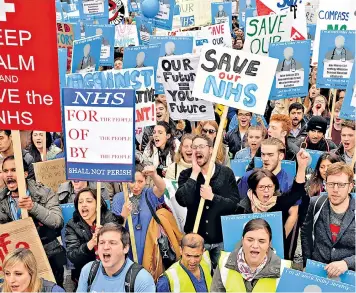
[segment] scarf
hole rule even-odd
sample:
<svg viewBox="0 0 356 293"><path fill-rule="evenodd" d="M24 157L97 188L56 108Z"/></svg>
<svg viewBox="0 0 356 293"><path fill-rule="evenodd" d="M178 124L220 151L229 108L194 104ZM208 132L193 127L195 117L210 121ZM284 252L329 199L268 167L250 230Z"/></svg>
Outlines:
<svg viewBox="0 0 356 293"><path fill-rule="evenodd" d="M274 206L275 206L277 200L277 196L273 196L265 203L260 201L256 195L255 196L250 188L247 193L249 200L250 198L251 204L251 208L254 214L255 213L261 213L266 212Z"/></svg>
<svg viewBox="0 0 356 293"><path fill-rule="evenodd" d="M253 273L251 270L251 269L247 263L246 263L243 251L243 248L241 247L237 255L237 265L240 273L245 280L251 282L259 272L263 271L262 270L265 266L267 262L267 254L264 258L262 262L256 269Z"/></svg>

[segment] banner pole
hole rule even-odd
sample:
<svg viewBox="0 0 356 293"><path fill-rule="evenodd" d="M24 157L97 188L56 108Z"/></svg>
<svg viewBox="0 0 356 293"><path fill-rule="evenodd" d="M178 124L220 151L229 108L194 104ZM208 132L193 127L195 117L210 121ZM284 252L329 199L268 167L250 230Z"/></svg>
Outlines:
<svg viewBox="0 0 356 293"><path fill-rule="evenodd" d="M44 132L43 145L43 152L42 156L43 154L43 158L42 160L43 162L47 161L47 148L46 141L47 143L46 136L46 132Z"/></svg>
<svg viewBox="0 0 356 293"><path fill-rule="evenodd" d="M223 113L222 112L220 123L215 141L214 147L210 161L207 174L206 177L204 186L208 187L209 185L210 187L210 181L213 174L212 173L213 168L215 164L217 154L219 146L221 142L224 129L225 121L226 121L229 107L228 106L224 106ZM200 201L198 210L193 230L193 233L198 233L198 230L203 210L205 202L205 198L200 198Z"/></svg>
<svg viewBox="0 0 356 293"><path fill-rule="evenodd" d="M333 89L329 91L332 91L332 107L330 120L329 135L328 135L330 139L332 138L332 134L334 119L334 114L336 99L336 95L337 89Z"/></svg>
<svg viewBox="0 0 356 293"><path fill-rule="evenodd" d="M19 198L23 198L27 197L26 190L26 183L24 175L23 157L22 154L21 146L20 131L18 130L13 130L11 131L13 146L15 161L16 172L18 188ZM21 209L21 215L22 219L24 219L28 217L28 211L25 209Z"/></svg>
<svg viewBox="0 0 356 293"><path fill-rule="evenodd" d="M96 226L100 226L101 224L101 182L97 182L96 186L97 190L96 210Z"/></svg>
<svg viewBox="0 0 356 293"><path fill-rule="evenodd" d="M135 239L133 224L131 213L130 213L127 218L129 230L131 246L133 257L133 261L137 263L138 263L137 251ZM128 190L127 183L123 183L122 185L123 187L125 202L126 204L129 200L129 195Z"/></svg>

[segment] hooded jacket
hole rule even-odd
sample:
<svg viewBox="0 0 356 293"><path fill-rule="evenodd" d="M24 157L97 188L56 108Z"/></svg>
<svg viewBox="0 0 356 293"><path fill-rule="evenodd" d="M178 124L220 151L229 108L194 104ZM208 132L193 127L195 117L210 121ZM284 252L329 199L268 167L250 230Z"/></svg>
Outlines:
<svg viewBox="0 0 356 293"><path fill-rule="evenodd" d="M252 281L243 280L246 288L246 292L251 292L259 279L266 278L280 278L281 272L280 273L281 267L281 259L276 255L274 251L270 248L267 255L267 262L263 269L258 273ZM236 246L236 248L232 251L227 260L225 267L231 270L234 270L240 273L237 263L237 255L242 245L240 241ZM212 283L210 292L227 292L223 284L219 267L217 267L214 274Z"/></svg>
<svg viewBox="0 0 356 293"><path fill-rule="evenodd" d="M75 210L73 214L73 218L69 220L65 228L65 239L68 259L74 264L75 268L73 273L73 277L78 278L81 270L87 263L96 259L94 248L93 250L89 250L87 244L92 238L91 228L82 218L78 210L78 202L75 205ZM116 216L109 211L105 200L101 197L101 225L112 222L118 224L123 224L123 218Z"/></svg>
<svg viewBox="0 0 356 293"><path fill-rule="evenodd" d="M336 144L331 140L329 139L325 139L324 137L316 144L311 143L309 138L307 135L307 137L299 139L297 142L297 146L300 147L304 141L306 144L306 149L321 151L328 152L332 150L337 148Z"/></svg>

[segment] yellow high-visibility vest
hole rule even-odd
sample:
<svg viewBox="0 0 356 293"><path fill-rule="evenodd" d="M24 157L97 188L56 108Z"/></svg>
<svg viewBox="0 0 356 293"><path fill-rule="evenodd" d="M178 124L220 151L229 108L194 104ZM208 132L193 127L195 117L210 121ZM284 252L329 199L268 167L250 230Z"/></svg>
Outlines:
<svg viewBox="0 0 356 293"><path fill-rule="evenodd" d="M168 279L170 287L171 292L196 292L192 281L186 271L182 267L178 261L169 268L164 274ZM209 256L209 252L205 251L202 259L200 263L204 274L206 285L209 292L212 282L211 269L211 262Z"/></svg>
<svg viewBox="0 0 356 293"><path fill-rule="evenodd" d="M221 253L218 266L220 271L222 282L227 292L246 292L246 288L242 277L240 273L234 270L229 269L225 267L227 261L230 254L231 253L227 252L221 251ZM258 280L252 291L253 292L275 292L280 278L263 278ZM290 268L292 263L289 261L281 259L281 267L280 274L282 274L284 268L286 267Z"/></svg>

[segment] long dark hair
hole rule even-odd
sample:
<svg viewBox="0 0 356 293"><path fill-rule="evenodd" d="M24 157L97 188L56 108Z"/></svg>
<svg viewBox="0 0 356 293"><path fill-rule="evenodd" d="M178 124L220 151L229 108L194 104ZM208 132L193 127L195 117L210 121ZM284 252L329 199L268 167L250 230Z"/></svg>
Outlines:
<svg viewBox="0 0 356 293"><path fill-rule="evenodd" d="M249 176L247 181L249 189L251 189L255 195L256 193L257 185L263 178L268 177L273 183L275 187L275 189L274 196L278 196L280 195L279 188L280 188L278 179L277 178L272 172L266 169L255 169Z"/></svg>
<svg viewBox="0 0 356 293"><path fill-rule="evenodd" d="M310 197L318 195L320 193L320 189L323 183L323 180L319 171L322 161L327 160L331 162L331 163L340 162L341 158L337 155L333 153L326 152L321 155L318 160L314 171L311 176L306 185L307 192Z"/></svg>
<svg viewBox="0 0 356 293"><path fill-rule="evenodd" d="M40 153L36 147L33 141L33 132L35 131L31 131L31 143L28 149L30 153L34 159L35 162L41 162L42 160L41 154ZM46 132L46 146L47 150L49 149L53 142L53 140L50 132Z"/></svg>
<svg viewBox="0 0 356 293"><path fill-rule="evenodd" d="M165 129L166 135L170 134L170 136L166 143L164 148L162 151L163 156L167 157L169 154L171 157L172 162L174 161L175 149L175 144L174 140L175 140L173 133L173 129L172 128L167 122L163 121L159 121L155 127L157 126L161 126ZM153 138L152 138L149 144L150 154L150 156L152 156L154 152L154 142Z"/></svg>

